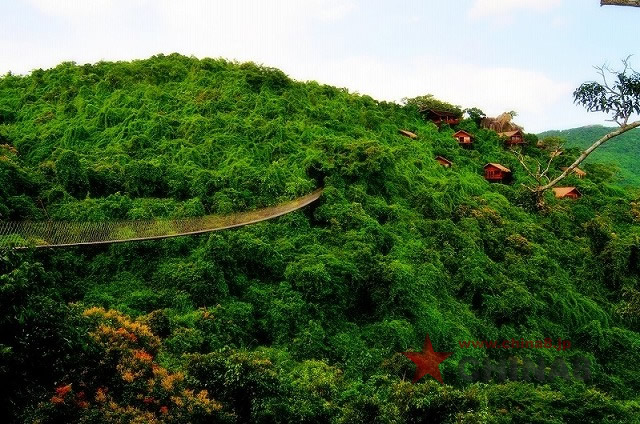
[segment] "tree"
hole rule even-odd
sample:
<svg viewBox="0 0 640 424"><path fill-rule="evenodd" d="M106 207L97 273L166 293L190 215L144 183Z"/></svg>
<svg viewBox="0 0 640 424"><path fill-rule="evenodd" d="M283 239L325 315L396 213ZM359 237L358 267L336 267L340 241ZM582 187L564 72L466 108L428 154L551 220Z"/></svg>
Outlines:
<svg viewBox="0 0 640 424"><path fill-rule="evenodd" d="M640 0L601 0L601 6L613 5L616 6L623 6L640 7Z"/></svg>
<svg viewBox="0 0 640 424"><path fill-rule="evenodd" d="M403 103L409 106L416 106L420 110L425 110L432 109L440 111L450 112L459 117L462 116L463 112L460 107L440 100L436 98L431 94L426 94L428 95L419 96L412 98L402 98Z"/></svg>
<svg viewBox="0 0 640 424"><path fill-rule="evenodd" d="M565 178L577 167L595 150L607 141L624 133L640 126L640 120L629 122L632 116L640 113L640 74L631 68L627 59L622 60L624 67L622 71L615 71L604 65L596 68L603 82L585 82L574 91L574 102L583 106L590 112L604 112L612 116L611 121L617 123L619 128L610 132L596 141L579 156L567 169L554 179L549 180L546 173L539 175L537 179L539 185L532 190L541 198L543 192L549 189ZM614 75L614 81L609 82L608 75ZM541 184L542 180L549 181L545 184Z"/></svg>
<svg viewBox="0 0 640 424"><path fill-rule="evenodd" d="M540 142L541 146L547 150L552 152L562 150L566 142L565 138L557 136L550 136L543 138Z"/></svg>
<svg viewBox="0 0 640 424"><path fill-rule="evenodd" d="M486 114L480 109L476 107L471 107L473 108L468 108L464 110L464 113L479 126L482 120L482 119L486 118Z"/></svg>
<svg viewBox="0 0 640 424"><path fill-rule="evenodd" d="M72 151L66 151L61 154L56 163L56 173L59 181L68 193L77 198L85 198L88 188L88 182L87 173L85 168L80 161L78 155Z"/></svg>

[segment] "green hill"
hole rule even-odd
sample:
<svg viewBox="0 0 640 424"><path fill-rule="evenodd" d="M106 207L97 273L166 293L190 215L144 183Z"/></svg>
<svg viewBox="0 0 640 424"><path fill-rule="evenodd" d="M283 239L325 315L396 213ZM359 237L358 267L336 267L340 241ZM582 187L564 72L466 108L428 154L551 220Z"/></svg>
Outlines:
<svg viewBox="0 0 640 424"><path fill-rule="evenodd" d="M584 194L580 201L559 200L547 193L547 209L539 212L523 183L530 183L517 158L503 147L496 134L465 120L459 126L475 136L474 149L461 149L452 137L453 129L424 122L415 107L404 107L317 83L293 81L280 71L251 64L169 55L137 61L86 65L67 63L25 76L5 75L0 82L0 220L101 221L191 216L249 210L290 200L324 185L325 192L317 204L268 222L207 235L108 246L0 252L0 414L9 422L262 422L380 422L626 422L640 414L640 334L639 290L640 210L636 197L613 183L605 171L594 166L586 180L566 179ZM463 361L542 361L547 373L563 374L554 360L566 361L573 375L580 375L576 359L590 360L590 380L508 381L467 382ZM414 364L401 353L422 348L427 333L436 352L453 352L440 366L444 386L428 375L413 385ZM459 340L541 340L546 338L570 340L571 349L464 349ZM514 171L512 185L490 184L483 179L483 165L497 161ZM527 145L523 153L544 161L546 151ZM433 159L440 154L454 164L444 169ZM420 136L416 141L398 134L404 128Z"/></svg>
<svg viewBox="0 0 640 424"><path fill-rule="evenodd" d="M635 129L615 138L606 143L590 155L586 162L589 163L599 163L609 165L618 171L618 177L621 183L627 185L640 186L640 161L637 160L640 156L640 130ZM584 149L603 136L614 129L598 125L594 125L559 131L547 131L537 135L541 138L552 136L560 136L567 140L567 147L573 147Z"/></svg>

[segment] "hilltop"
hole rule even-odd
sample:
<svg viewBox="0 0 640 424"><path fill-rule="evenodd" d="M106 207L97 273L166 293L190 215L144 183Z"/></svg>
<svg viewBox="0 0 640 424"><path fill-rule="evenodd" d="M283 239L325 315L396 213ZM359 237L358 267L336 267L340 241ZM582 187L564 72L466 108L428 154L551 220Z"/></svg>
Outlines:
<svg viewBox="0 0 640 424"><path fill-rule="evenodd" d="M618 171L618 176L620 183L640 187L640 163L637 159L640 155L640 130L633 130L618 137L608 142L598 149L587 159L586 163L597 163L604 164ZM566 146L578 148L583 150L589 146L595 141L614 129L609 127L598 125L594 125L559 131L555 130L547 131L537 135L541 138L552 136L558 136L567 140Z"/></svg>
<svg viewBox="0 0 640 424"><path fill-rule="evenodd" d="M425 121L416 107L383 102L319 83L293 81L281 71L253 64L170 55L135 61L86 65L68 63L22 76L0 77L0 195L0 219L91 221L192 216L250 210L290 200L324 186L321 200L309 207L268 222L208 235L108 246L0 252L0 414L12 422L243 422L559 422L623 422L639 414L640 375L629 365L640 362L639 290L640 208L634 195L615 184L605 169L591 165L585 180L566 179L584 194L580 200L559 200L547 194L548 210L539 212L523 183L530 183L516 156L505 149L497 134L464 119L458 127L474 135L473 149L460 149L451 128ZM506 359L505 351L459 348L458 340L545 338L571 340L571 350L521 349L507 355L546 361L583 356L592 360L591 381L465 383L457 366L462 357ZM445 386L428 376L416 384L410 383L415 367L401 352L421 349L427 333L437 352L453 352L440 367ZM514 171L512 184L489 184L483 177L483 165L498 162ZM544 161L549 152L535 147L536 136L527 134L523 154ZM445 169L435 159L439 154L454 164ZM400 128L417 134L415 141L398 133Z"/></svg>

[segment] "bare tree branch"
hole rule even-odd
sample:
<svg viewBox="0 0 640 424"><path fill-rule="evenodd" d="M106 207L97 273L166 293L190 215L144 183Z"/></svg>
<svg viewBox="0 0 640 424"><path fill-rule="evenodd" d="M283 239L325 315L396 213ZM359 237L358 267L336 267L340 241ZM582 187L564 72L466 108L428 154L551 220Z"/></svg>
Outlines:
<svg viewBox="0 0 640 424"><path fill-rule="evenodd" d="M538 200L542 203L541 194L555 185L566 177L596 149L608 140L640 126L640 120L629 123L631 116L640 114L640 75L631 68L628 58L622 60L624 67L622 71L614 71L606 65L595 67L602 79L602 83L594 82L583 83L574 93L575 103L582 105L589 111L596 112L604 112L612 115L611 121L618 123L619 128L610 132L595 142L588 148L567 168L559 176L543 185L542 184L533 191L538 194ZM610 86L606 73L616 76L614 81ZM635 2L640 7L640 0ZM627 72L631 70L631 75ZM540 178L541 174L536 176Z"/></svg>
<svg viewBox="0 0 640 424"><path fill-rule="evenodd" d="M551 165L553 161L556 156L552 155L550 155L550 158L547 164L546 168L541 174L541 176L547 179L548 182L549 180L549 178L547 176L547 174L550 169Z"/></svg>
<svg viewBox="0 0 640 424"><path fill-rule="evenodd" d="M607 6L611 5L618 6L623 6L640 7L640 0L601 0L601 6Z"/></svg>
<svg viewBox="0 0 640 424"><path fill-rule="evenodd" d="M533 178L536 182L538 186L530 186L523 184L526 187L533 192L538 192L538 188L544 184L544 182L548 182L551 180L547 175L548 172L554 159L554 156L551 156L544 170L541 162L535 159L535 171L532 170L527 163L526 159L530 159L530 161L534 161L534 159L529 158L524 155L517 149L514 153L516 157L522 166L529 176Z"/></svg>
<svg viewBox="0 0 640 424"><path fill-rule="evenodd" d="M537 188L536 191L541 192L550 188L568 175L596 149L610 139L640 126L640 120L632 123L623 125L618 129L609 133L598 140L587 149L560 175L545 185Z"/></svg>
<svg viewBox="0 0 640 424"><path fill-rule="evenodd" d="M514 152L514 153L522 166L529 175L536 180L536 181L539 187L541 183L538 178L536 178L535 174L531 172L526 163L524 155L523 156L521 152L518 151ZM530 186L523 183L522 185L531 191L534 192L536 191L537 187L533 186Z"/></svg>
<svg viewBox="0 0 640 424"><path fill-rule="evenodd" d="M548 174L551 168L552 163L557 156L552 154L551 153L545 167L541 161L528 157L522 154L521 150L514 150L513 152L527 174L536 181L537 186L531 186L524 184L524 186L534 193L541 193L539 188L550 181ZM554 143L547 146L556 151L561 150L564 145L564 142L558 144L554 139ZM531 162L535 162L535 173L527 163L527 158L531 164ZM551 139L545 139L550 143L551 143Z"/></svg>

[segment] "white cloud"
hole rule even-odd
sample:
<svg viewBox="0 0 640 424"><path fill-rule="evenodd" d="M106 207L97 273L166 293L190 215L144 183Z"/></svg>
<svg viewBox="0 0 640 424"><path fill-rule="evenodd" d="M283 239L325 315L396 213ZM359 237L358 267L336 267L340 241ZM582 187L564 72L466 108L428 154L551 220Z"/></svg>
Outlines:
<svg viewBox="0 0 640 424"><path fill-rule="evenodd" d="M282 62L284 58L292 58L313 50L310 29L317 22L337 21L345 18L356 9L354 1L326 0L310 0L303 2L296 0L281 0L275 1L253 0L217 1L199 0L188 0L181 2L170 0L158 0L156 4L166 32L173 35L165 37L164 49L184 51L184 47L188 46L188 53L200 56L206 55L261 62Z"/></svg>
<svg viewBox="0 0 640 424"><path fill-rule="evenodd" d="M336 0L274 0L184 0L180 2L169 0L98 0L81 2L68 0L29 0L58 27L50 36L33 38L17 35L12 39L0 39L0 74L9 71L23 73L35 68L53 66L62 61L72 60L81 63L103 60L126 60L149 57L154 54L175 52L200 57L222 57L244 61L249 60L279 68L296 79L311 80L346 88L383 100L398 101L402 98L431 93L444 100L467 107L476 105L492 116L507 110L519 111L518 122L531 132L559 126L559 120L576 122L585 116L571 104L571 94L574 84L555 80L541 72L513 67L485 66L466 62L461 56L441 57L386 57L373 54L363 56L343 48L338 56L331 44L320 36L328 20L335 22L348 17L356 12L356 3ZM547 8L560 0L538 0ZM527 0L522 0L517 3L533 4Z"/></svg>
<svg viewBox="0 0 640 424"><path fill-rule="evenodd" d="M30 4L41 12L52 16L67 17L78 17L105 14L115 7L120 7L128 3L124 0L37 0L27 0Z"/></svg>
<svg viewBox="0 0 640 424"><path fill-rule="evenodd" d="M541 117L557 118L548 112L561 105L571 107L572 84L554 80L542 73L518 68L498 67L485 67L463 63L457 63L434 57L426 57L416 58L407 62L381 61L371 57L352 57L344 60L324 61L321 66L312 62L292 64L284 69L298 79L316 79L328 84L345 87L381 100L398 101L403 97L410 97L430 93L441 99L467 107L478 106L488 114L494 116L505 111L516 110L519 114L519 121L528 131L537 131L547 129L552 122L545 122Z"/></svg>
<svg viewBox="0 0 640 424"><path fill-rule="evenodd" d="M347 16L356 9L356 5L354 1L338 0L311 0L310 2L317 11L318 17L323 20L330 21L339 20Z"/></svg>
<svg viewBox="0 0 640 424"><path fill-rule="evenodd" d="M547 11L559 5L563 0L475 0L471 8L468 12L468 16L472 18L478 18L509 15L516 10L521 9L539 11Z"/></svg>
<svg viewBox="0 0 640 424"><path fill-rule="evenodd" d="M259 13L261 18L298 15L305 11L306 15L313 16L321 20L338 20L343 18L355 9L355 0L308 0L304 1L284 0L271 1L263 0L239 0L233 1L221 0L82 0L25 0L41 12L52 16L67 17L77 17L108 14L114 11L120 10L127 5L132 7L141 6L152 9L157 5L164 10L181 15L185 13L191 17L190 11L196 11L196 17L201 18L206 15L206 11L215 10L220 11L222 15L232 12L246 13L252 15Z"/></svg>

